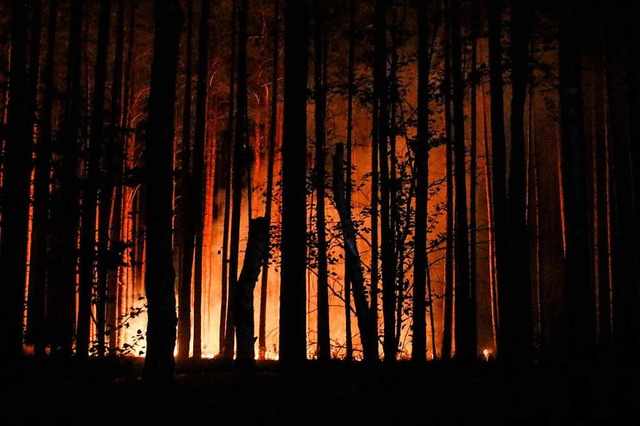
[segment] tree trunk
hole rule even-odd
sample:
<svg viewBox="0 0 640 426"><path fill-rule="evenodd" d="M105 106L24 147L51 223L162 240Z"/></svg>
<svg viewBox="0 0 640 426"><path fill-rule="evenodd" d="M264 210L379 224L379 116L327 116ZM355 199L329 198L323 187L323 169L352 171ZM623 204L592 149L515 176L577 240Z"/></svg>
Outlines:
<svg viewBox="0 0 640 426"><path fill-rule="evenodd" d="M51 234L50 247L57 247L50 255L47 274L50 296L47 301L47 321L51 335L50 340L52 353L64 357L71 357L75 326L76 296L76 275L79 208L78 153L79 134L82 123L81 61L81 40L83 0L73 0L70 5L69 38L63 132L54 147L54 153L61 159L54 165L53 186L51 200L51 222L56 228L57 232Z"/></svg>
<svg viewBox="0 0 640 426"><path fill-rule="evenodd" d="M114 79L112 91L112 110L110 148L111 173L108 174L109 178L103 195L113 194L113 212L107 212L105 207L100 214L111 222L103 225L109 228L107 235L107 241L103 243L102 256L108 257L98 267L106 271L106 281L105 285L106 293L106 304L103 333L109 336L108 347L109 353L113 353L117 347L117 334L115 330L118 319L118 308L119 276L122 265L120 259L124 249L122 242L122 219L123 189L125 146L126 134L124 130L126 123L123 118L127 115L128 106L126 102L127 96L123 94L123 85L125 64L124 46L125 30L125 0L118 0L116 38L114 65Z"/></svg>
<svg viewBox="0 0 640 426"><path fill-rule="evenodd" d="M201 6L197 90L195 127L194 136L193 171L193 193L192 197L193 203L191 211L194 216L193 220L194 224L196 249L195 254L194 299L194 331L193 354L194 358L201 358L201 321L202 305L201 301L202 293L202 258L204 223L205 151L207 86L208 84L208 64L209 60L208 53L209 39L208 23L209 13L208 0L202 0Z"/></svg>
<svg viewBox="0 0 640 426"><path fill-rule="evenodd" d="M175 255L177 275L178 301L178 329L177 333L178 352L177 356L179 361L185 360L189 357L191 340L191 289L193 265L194 244L195 222L188 216L193 207L192 196L193 198L191 159L192 144L191 140L192 100L192 52L193 0L188 0L187 5L186 25L185 78L184 101L182 120L182 138L181 165L176 187L175 247Z"/></svg>
<svg viewBox="0 0 640 426"><path fill-rule="evenodd" d="M227 327L233 327L233 323L227 324L227 321L232 319L228 313L229 295L229 238L231 210L231 188L233 137L235 94L236 66L235 68L237 39L236 35L237 19L237 2L234 1L231 22L231 36L232 42L230 62L230 71L229 96L228 100L229 106L229 111L227 129L227 136L224 141L224 161L221 168L225 174L219 179L225 181L225 191L223 229L222 261L221 274L221 305L219 338L220 340L220 352L222 356L228 359L232 358L233 348L233 342L231 342L231 348L227 348L227 337L230 333L233 337L233 329L227 332Z"/></svg>
<svg viewBox="0 0 640 426"><path fill-rule="evenodd" d="M280 361L285 365L298 364L306 360L306 209L305 205L306 157L306 111L308 32L308 0L285 0L284 13L285 17L284 102L284 121L282 151L282 234L281 251L282 255L280 301Z"/></svg>
<svg viewBox="0 0 640 426"><path fill-rule="evenodd" d="M4 153L2 188L3 203L2 216L2 231L0 235L0 269L5 277L4 289L0 311L1 346L0 353L3 359L19 358L22 354L23 329L24 292L26 283L29 209L32 144L32 130L29 125L28 103L23 100L28 98L27 58L27 9L24 1L17 0L11 2L11 41L9 98L7 121L7 135Z"/></svg>
<svg viewBox="0 0 640 426"><path fill-rule="evenodd" d="M145 287L148 305L147 350L142 377L151 390L165 389L172 384L175 365L173 353L176 341L176 328L177 324L174 282L175 277L172 258L172 172L176 77L177 71L178 49L182 24L182 12L178 1L169 1L163 0L154 2L155 31L148 122L144 153L146 182L146 262Z"/></svg>
<svg viewBox="0 0 640 426"><path fill-rule="evenodd" d="M265 217L270 229L271 223L271 212L273 199L275 151L278 117L277 111L278 105L278 86L279 52L279 41L280 9L278 0L274 0L273 6L274 10L274 19L272 32L273 42L273 48L272 52L273 64L271 86L270 114L268 155ZM258 338L259 354L259 359L264 361L266 354L266 311L268 290L269 268L269 255L266 255L262 269L260 299L259 334Z"/></svg>
<svg viewBox="0 0 640 426"><path fill-rule="evenodd" d="M511 345L518 340L512 329L515 320L509 316L511 301L506 296L509 292L510 281L508 271L510 267L508 243L508 228L506 170L506 152L502 68L501 24L502 0L489 0L489 66L491 111L491 133L493 191L494 235L494 250L496 262L497 291L499 316L498 333L498 356L506 362L515 361L515 354Z"/></svg>
<svg viewBox="0 0 640 426"><path fill-rule="evenodd" d="M415 247L413 267L414 271L413 296L413 323L412 360L418 362L426 362L426 299L427 271L429 264L427 256L428 187L429 137L429 75L430 65L429 61L428 20L427 2L423 0L417 0L418 12L418 102L417 137L415 149L415 172L416 186L415 231L414 241Z"/></svg>
<svg viewBox="0 0 640 426"><path fill-rule="evenodd" d="M450 359L452 354L452 344L453 332L452 328L453 314L454 270L454 208L453 151L451 95L450 22L448 5L445 0L443 10L444 42L444 73L441 88L443 92L445 130L446 170L446 210L447 214L446 231L445 276L443 332L441 355L443 359Z"/></svg>
<svg viewBox="0 0 640 426"><path fill-rule="evenodd" d="M350 215L350 208L346 203L344 187L343 154L343 144L337 144L333 164L333 188L334 199L339 216L344 240L345 257L350 267L348 274L352 287L357 321L362 345L364 362L373 363L378 361L377 325L374 321L375 317L366 299L366 291L360 255L357 246L356 231Z"/></svg>
<svg viewBox="0 0 640 426"><path fill-rule="evenodd" d="M462 77L462 58L460 33L461 29L459 16L460 0L452 0L451 9L451 46L452 50L451 61L453 90L454 163L455 195L455 253L455 333L456 359L463 361L470 361L475 358L476 342L472 341L473 334L471 330L472 322L470 316L472 309L470 305L469 262L468 235L465 152L464 99L464 83Z"/></svg>
<svg viewBox="0 0 640 426"><path fill-rule="evenodd" d="M101 159L104 122L107 56L111 13L111 0L101 0L96 62L94 80L94 93L88 151L88 157L86 165L87 173L82 195L80 248L79 295L76 350L76 356L83 358L88 357L91 328L92 306L96 258L96 219L97 199L101 178Z"/></svg>
<svg viewBox="0 0 640 426"><path fill-rule="evenodd" d="M243 366L252 366L255 361L254 311L253 303L254 299L253 293L258 276L269 251L269 222L264 216L250 220L249 233L242 270L238 279L234 309L234 314L237 345L237 353L236 362Z"/></svg>
<svg viewBox="0 0 640 426"><path fill-rule="evenodd" d="M611 232L613 307L613 342L620 362L630 362L633 358L635 335L635 310L637 306L635 283L638 272L632 248L635 243L633 224L633 197L629 195L633 177L631 167L629 137L626 116L627 105L624 72L625 67L622 47L620 43L622 33L616 8L607 12L605 23L605 74L607 81L607 115L608 119L607 136L611 157L611 211L612 221Z"/></svg>
<svg viewBox="0 0 640 426"><path fill-rule="evenodd" d="M324 69L326 61L324 39L325 35L322 27L324 23L323 12L325 6L322 0L315 0L314 31L314 97L315 107L314 111L315 119L315 186L317 199L316 208L317 254L318 273L317 286L317 306L318 360L325 362L331 359L330 345L329 318L328 283L327 249L325 210L325 138L326 92Z"/></svg>
<svg viewBox="0 0 640 426"><path fill-rule="evenodd" d="M583 362L593 357L595 346L595 305L588 270L585 266L589 264L589 250L587 236L586 176L585 169L585 140L584 136L581 83L580 27L579 23L578 4L572 0L563 4L560 10L559 56L560 74L560 98L562 135L561 148L562 160L561 164L566 248L565 255L565 283L567 294L567 308L570 330L569 337L572 360L576 362Z"/></svg>
<svg viewBox="0 0 640 426"><path fill-rule="evenodd" d="M477 348L478 342L478 323L477 312L478 308L477 293L477 281L478 276L477 265L477 236L478 232L477 225L477 131L478 124L477 111L477 81L478 77L477 60L477 48L479 33L480 20L479 13L479 5L475 3L472 10L471 49L471 66L469 79L471 84L470 105L471 110L470 115L470 132L470 177L469 200L469 270L470 274L469 279L469 329L471 345L475 347L474 353L477 358L478 352Z"/></svg>
<svg viewBox="0 0 640 426"><path fill-rule="evenodd" d="M529 71L529 1L520 1L511 6L511 23L512 91L510 124L511 140L508 191L508 203L511 268L511 282L502 289L509 292L503 295L509 300L507 315L511 320L514 355L523 362L531 362L533 345L531 286L529 268L529 250L526 206L526 173L524 117Z"/></svg>
<svg viewBox="0 0 640 426"><path fill-rule="evenodd" d="M233 359L233 354L235 326L232 308L235 304L235 294L237 287L239 255L239 246L242 204L243 174L248 156L246 119L247 99L247 71L246 67L247 57L247 14L248 0L238 0L237 6L238 24L238 37L237 76L236 109L233 154L231 192L232 202L230 238L229 285L228 304L230 308L227 312L225 347L225 359Z"/></svg>
<svg viewBox="0 0 640 426"><path fill-rule="evenodd" d="M52 150L52 117L54 85L54 65L58 10L58 4L56 0L52 0L49 4L47 47L45 65L43 72L43 84L44 88L40 118L37 122L39 130L36 147L35 168L33 195L33 209L28 296L26 341L33 344L36 357L44 357L46 344L45 317L46 293L46 269L48 224L50 203L49 199L51 179L50 175Z"/></svg>
<svg viewBox="0 0 640 426"><path fill-rule="evenodd" d="M346 170L345 203L348 209L348 214L351 218L351 203L353 187L352 182L352 167L353 107L355 72L355 32L356 0L350 0L349 5L349 39L347 95L347 124L346 147ZM346 350L345 361L353 361L353 341L351 321L351 281L348 272L350 269L349 261L345 257L344 272L344 290L345 312L345 330Z"/></svg>

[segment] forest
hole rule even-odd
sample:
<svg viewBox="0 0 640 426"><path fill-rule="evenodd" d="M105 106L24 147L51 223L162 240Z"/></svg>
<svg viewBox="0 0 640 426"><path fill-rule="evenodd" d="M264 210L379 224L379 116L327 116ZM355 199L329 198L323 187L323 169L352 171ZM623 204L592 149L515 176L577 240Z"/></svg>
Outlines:
<svg viewBox="0 0 640 426"><path fill-rule="evenodd" d="M640 341L640 123L640 29L630 0L1 0L0 5L0 347L2 398L25 412L39 397L48 409L27 421L7 424L73 423L71 401L125 407L142 397L151 412L182 410L181 420L199 412L241 411L254 406L263 423L346 412L376 417L373 402L381 414L420 412L426 424L466 424L488 415L512 425L525 411L532 424L601 422L637 412Z"/></svg>

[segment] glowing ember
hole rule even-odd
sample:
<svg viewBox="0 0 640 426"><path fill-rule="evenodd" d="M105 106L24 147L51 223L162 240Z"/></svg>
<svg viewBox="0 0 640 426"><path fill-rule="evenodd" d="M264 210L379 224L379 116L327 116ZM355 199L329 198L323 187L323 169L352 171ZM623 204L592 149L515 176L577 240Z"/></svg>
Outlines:
<svg viewBox="0 0 640 426"><path fill-rule="evenodd" d="M482 353L485 361L489 361L492 357L492 352L488 349L484 349Z"/></svg>

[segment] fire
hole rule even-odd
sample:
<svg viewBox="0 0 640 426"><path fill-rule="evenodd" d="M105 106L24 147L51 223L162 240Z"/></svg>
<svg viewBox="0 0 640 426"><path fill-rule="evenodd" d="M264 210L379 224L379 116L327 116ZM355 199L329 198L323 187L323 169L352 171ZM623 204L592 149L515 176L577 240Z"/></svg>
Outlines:
<svg viewBox="0 0 640 426"><path fill-rule="evenodd" d="M487 361L491 360L492 358L492 351L486 348L482 351L482 352L484 360Z"/></svg>

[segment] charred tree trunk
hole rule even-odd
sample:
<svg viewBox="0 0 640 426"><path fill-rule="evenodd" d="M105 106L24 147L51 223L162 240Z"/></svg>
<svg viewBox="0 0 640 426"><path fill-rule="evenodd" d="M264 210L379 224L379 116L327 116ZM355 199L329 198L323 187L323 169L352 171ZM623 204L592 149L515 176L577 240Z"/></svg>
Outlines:
<svg viewBox="0 0 640 426"><path fill-rule="evenodd" d="M567 294L567 310L569 317L569 334L571 355L573 362L584 362L593 356L595 345L595 305L588 270L585 266L589 264L589 250L587 238L587 214L585 158L585 140L584 136L581 83L581 62L580 47L581 29L577 1L568 1L560 7L559 59L560 71L560 98L562 135L561 146L561 161L564 208L566 252L565 257L565 283Z"/></svg>
<svg viewBox="0 0 640 426"><path fill-rule="evenodd" d="M273 199L275 151L278 117L277 109L278 107L278 81L279 59L279 43L280 9L278 0L274 0L273 6L274 10L274 19L272 32L273 42L273 49L272 53L273 61L273 66L271 80L270 120L269 129L267 179L265 217L270 229L271 223L271 212ZM269 253L267 253L262 269L260 297L259 328L258 344L259 350L259 359L264 361L266 354L266 313L268 289L269 269Z"/></svg>
<svg viewBox="0 0 640 426"><path fill-rule="evenodd" d="M194 132L193 175L192 196L193 204L191 210L193 217L196 247L195 252L194 297L194 330L193 357L197 359L201 357L201 325L202 305L201 301L202 293L202 258L204 223L204 206L205 168L206 107L208 79L208 64L209 60L208 51L208 44L209 32L208 27L209 11L208 0L202 0L201 5L197 90L195 127Z"/></svg>
<svg viewBox="0 0 640 426"><path fill-rule="evenodd" d="M339 216L344 240L345 256L350 268L348 272L352 287L357 322L360 333L364 361L371 363L378 361L378 344L377 327L374 316L366 298L365 280L363 275L360 255L357 246L356 231L350 215L350 208L346 203L344 187L343 154L343 144L337 144L333 164L333 191L334 199Z"/></svg>
<svg viewBox="0 0 640 426"><path fill-rule="evenodd" d="M630 362L635 357L633 343L636 339L635 332L635 310L637 306L635 283L638 273L633 250L629 248L634 246L635 241L633 225L634 221L633 200L629 193L633 177L631 168L629 136L626 118L626 94L623 50L620 42L622 35L619 19L619 6L607 11L605 26L605 71L607 90L607 135L611 161L611 222L612 290L613 342L617 356L621 362Z"/></svg>
<svg viewBox="0 0 640 426"><path fill-rule="evenodd" d="M233 134L235 95L236 67L235 68L237 41L236 39L237 17L237 4L234 0L231 22L231 35L232 41L230 62L230 71L229 96L228 100L229 106L229 111L227 129L227 136L224 141L224 152L223 157L224 161L220 168L225 175L219 178L225 182L224 214L223 223L222 262L221 273L221 306L219 335L220 343L219 343L221 355L228 359L232 357L233 349L233 341L231 344L231 348L227 348L227 327L234 324L227 324L229 317L228 309L229 297L229 239L231 208L231 189ZM229 333L233 333L232 329Z"/></svg>
<svg viewBox="0 0 640 426"><path fill-rule="evenodd" d="M453 161L452 115L451 106L451 69L450 46L450 20L448 14L448 5L445 1L443 17L444 57L444 73L441 88L443 93L445 128L446 172L446 210L447 214L446 231L445 276L443 331L441 355L443 359L450 359L452 354L453 323L454 261L454 199Z"/></svg>
<svg viewBox="0 0 640 426"><path fill-rule="evenodd" d="M510 309L504 314L512 320L513 334L511 343L516 357L521 361L527 363L533 361L533 333L531 287L529 268L529 238L527 224L526 173L524 116L529 74L529 37L530 14L528 1L520 1L513 4L511 10L511 25L512 91L510 124L511 140L508 193L508 204L511 268L511 279L508 286L503 287L503 294L510 302L504 308Z"/></svg>
<svg viewBox="0 0 640 426"><path fill-rule="evenodd" d="M348 209L348 214L351 218L351 203L353 187L352 182L352 167L353 111L353 106L355 75L355 32L356 0L350 0L349 5L349 38L347 96L347 125L346 148L346 174L345 197L345 204ZM351 281L348 272L350 269L349 261L345 258L344 283L345 319L346 361L353 361L353 344L351 318Z"/></svg>
<svg viewBox="0 0 640 426"><path fill-rule="evenodd" d="M386 68L387 56L386 36L387 26L386 22L387 8L386 2L382 0L376 0L375 7L374 54L374 124L379 158L380 198L380 220L382 283L382 296L384 333L383 348L385 361L390 362L395 361L397 352L397 340L395 334L396 297L394 239L390 216L390 198L389 137L388 131L389 121L389 104L387 87L388 81Z"/></svg>
<svg viewBox="0 0 640 426"><path fill-rule="evenodd" d="M234 309L235 328L237 343L237 354L236 361L240 366L249 367L254 365L255 361L254 310L254 288L262 267L269 251L269 222L264 216L250 220L249 233L242 270L238 279Z"/></svg>
<svg viewBox="0 0 640 426"><path fill-rule="evenodd" d="M72 0L70 7L69 32L70 37L67 62L66 91L63 131L54 147L54 153L60 158L54 167L51 213L51 222L58 231L51 234L50 246L58 248L50 253L47 275L50 296L47 302L47 321L50 332L50 341L52 353L64 357L71 357L75 329L77 242L79 214L78 147L82 116L81 59L81 40L83 0Z"/></svg>
<svg viewBox="0 0 640 426"><path fill-rule="evenodd" d="M288 365L298 364L306 360L306 205L305 201L306 161L306 111L308 32L308 0L285 0L284 13L285 17L284 100L284 122L282 152L282 237L281 250L282 254L280 304L280 359L283 364Z"/></svg>
<svg viewBox="0 0 640 426"><path fill-rule="evenodd" d="M58 4L56 0L52 0L49 4L48 29L46 57L43 72L43 93L40 118L37 122L39 132L36 144L35 169L33 195L33 212L30 259L28 302L27 307L27 327L25 339L27 343L33 343L36 357L44 357L46 345L45 316L47 278L46 274L47 250L47 236L49 232L49 215L50 203L49 199L51 178L50 174L53 139L52 134L53 97L54 89L54 65L58 10Z"/></svg>
<svg viewBox="0 0 640 426"><path fill-rule="evenodd" d="M324 4L322 0L314 0L315 4L314 27L314 97L315 107L314 111L315 119L315 186L317 199L316 208L317 254L318 269L317 292L317 306L318 360L325 362L331 359L330 345L329 318L328 283L327 251L325 209L325 143L326 90L324 73L326 60L324 40L325 35L322 26L324 25L323 14Z"/></svg>
<svg viewBox="0 0 640 426"><path fill-rule="evenodd" d="M177 337L178 351L177 356L179 361L186 360L189 356L191 340L191 290L193 265L195 222L188 216L193 207L192 198L193 194L192 185L191 153L192 149L191 135L192 103L192 50L193 0L188 0L187 5L186 25L185 78L184 101L182 120L182 142L180 159L181 165L176 187L176 208L174 244L176 248L174 257L176 261L178 297L178 324Z"/></svg>
<svg viewBox="0 0 640 426"><path fill-rule="evenodd" d="M506 171L506 153L502 67L501 23L502 0L489 0L488 16L489 28L489 68L491 108L491 125L492 173L493 183L492 187L494 222L494 250L496 262L497 293L499 316L498 333L498 357L507 362L514 361L516 356L512 347L518 338L510 327L514 327L514 319L509 316L511 301L506 296L509 292L510 281L508 271L510 267L508 256L508 226Z"/></svg>
<svg viewBox="0 0 640 426"><path fill-rule="evenodd" d="M238 0L237 6L238 24L238 35L237 76L236 107L233 153L231 190L232 202L230 237L229 270L229 283L228 304L230 308L227 313L225 347L225 359L233 359L234 335L235 323L233 319L233 307L235 303L235 294L237 287L239 255L239 245L242 203L243 177L248 154L246 120L247 98L247 71L246 67L247 57L247 14L248 0Z"/></svg>
<svg viewBox="0 0 640 426"><path fill-rule="evenodd" d="M452 0L451 7L451 45L452 51L451 60L453 91L454 161L455 196L455 251L455 333L456 359L463 361L470 361L475 358L476 342L471 341L474 334L471 330L472 322L470 315L472 310L470 296L467 205L465 147L464 102L464 83L462 77L462 57L460 32L461 30L459 14L460 6L460 0Z"/></svg>
<svg viewBox="0 0 640 426"><path fill-rule="evenodd" d="M470 177L469 200L469 269L470 273L469 282L469 316L470 324L469 326L470 340L476 349L474 353L477 357L478 333L478 320L477 316L478 306L477 296L478 288L477 253L478 249L477 234L478 236L477 221L477 131L478 126L477 109L477 88L478 84L477 53L477 48L479 33L479 5L474 3L472 13L471 34L470 83L471 85L470 104Z"/></svg>
<svg viewBox="0 0 640 426"><path fill-rule="evenodd" d="M111 13L111 0L101 0L96 62L94 80L94 93L88 151L88 158L86 163L87 173L85 180L82 197L80 247L80 266L76 353L77 357L84 358L88 356L90 340L93 292L95 283L96 243L96 220L97 198L101 179L100 162L102 150L101 148L103 137L105 90L106 84L107 51L109 36L109 28Z"/></svg>
<svg viewBox="0 0 640 426"><path fill-rule="evenodd" d="M148 123L144 152L146 184L146 263L145 286L148 306L147 349L144 366L143 377L150 390L165 389L172 384L175 365L173 353L176 341L176 327L177 323L172 248L172 172L176 77L177 71L178 48L182 23L182 12L178 1L163 0L154 2L154 14L155 30Z"/></svg>
<svg viewBox="0 0 640 426"><path fill-rule="evenodd" d="M125 60L124 49L126 12L124 0L118 0L115 55L114 60L114 79L112 91L112 113L109 144L109 154L110 168L103 196L113 194L113 211L107 211L105 201L101 202L102 208L100 215L106 222L101 225L101 229L108 227L107 234L102 236L101 261L99 268L105 272L106 302L103 333L109 337L108 345L109 353L113 353L117 347L117 335L116 331L118 311L119 276L122 265L121 257L124 250L122 242L122 219L123 189L125 146L126 133L124 127L126 126L125 117L128 111L127 96L123 96ZM129 31L133 32L133 25Z"/></svg>
<svg viewBox="0 0 640 426"><path fill-rule="evenodd" d="M418 99L417 138L415 148L416 205L415 210L415 247L413 269L414 267L412 360L418 362L426 362L426 296L428 259L427 254L428 187L429 137L429 75L430 65L429 60L428 17L427 2L423 0L417 0L418 4Z"/></svg>
<svg viewBox="0 0 640 426"><path fill-rule="evenodd" d="M32 132L29 125L28 103L23 101L28 98L27 49L27 9L24 1L11 1L11 40L9 100L7 122L7 135L4 154L2 188L3 203L2 212L2 231L0 235L0 270L5 277L4 290L0 307L1 353L3 359L14 359L22 356L23 330L24 292L26 283L28 234L32 141Z"/></svg>

